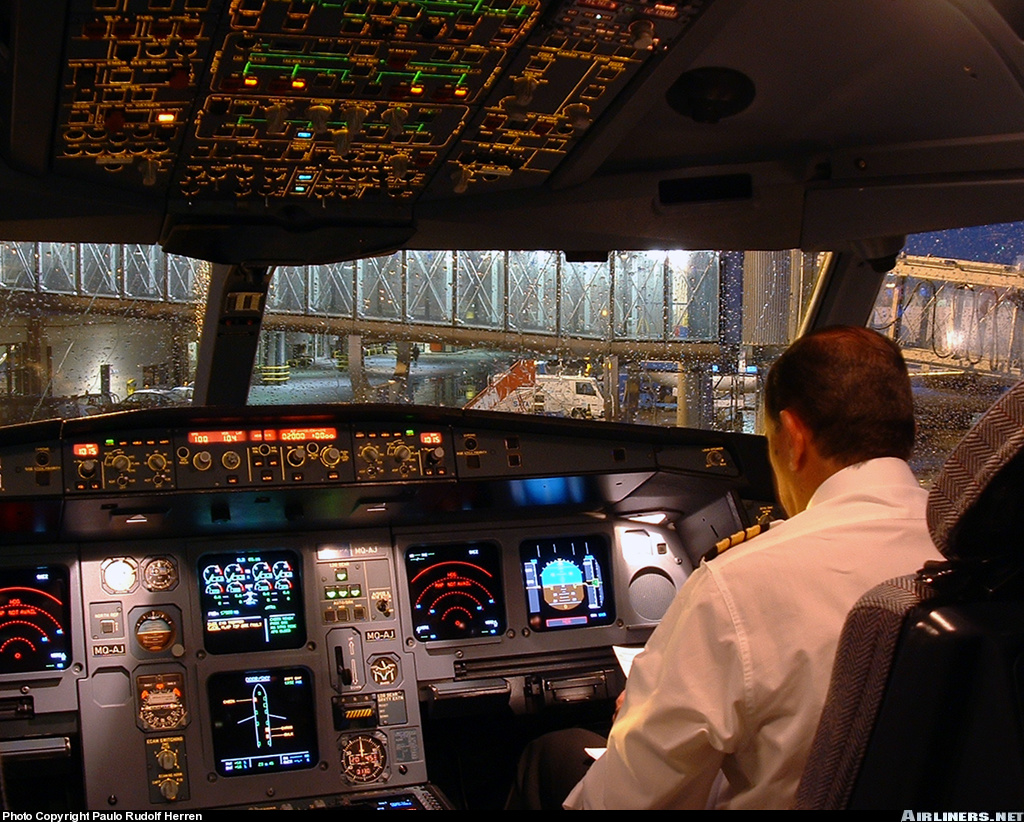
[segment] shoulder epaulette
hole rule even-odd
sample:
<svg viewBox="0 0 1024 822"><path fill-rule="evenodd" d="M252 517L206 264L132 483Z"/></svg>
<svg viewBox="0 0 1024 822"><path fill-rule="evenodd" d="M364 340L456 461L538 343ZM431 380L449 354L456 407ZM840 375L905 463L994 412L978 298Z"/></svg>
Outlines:
<svg viewBox="0 0 1024 822"><path fill-rule="evenodd" d="M755 525L735 533L730 536L719 541L701 558L705 561L709 561L713 559L730 548L748 540L769 529L770 523Z"/></svg>

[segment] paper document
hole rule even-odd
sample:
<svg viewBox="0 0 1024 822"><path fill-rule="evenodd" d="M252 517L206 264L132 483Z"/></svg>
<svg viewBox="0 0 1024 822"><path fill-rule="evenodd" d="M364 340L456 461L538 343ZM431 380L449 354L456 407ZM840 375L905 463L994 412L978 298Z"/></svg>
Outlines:
<svg viewBox="0 0 1024 822"><path fill-rule="evenodd" d="M613 650L620 667L628 679L631 668L634 659L639 652L643 650L643 646L637 647L617 646L613 646ZM600 758L605 752L606 748L585 748L586 754L595 760Z"/></svg>

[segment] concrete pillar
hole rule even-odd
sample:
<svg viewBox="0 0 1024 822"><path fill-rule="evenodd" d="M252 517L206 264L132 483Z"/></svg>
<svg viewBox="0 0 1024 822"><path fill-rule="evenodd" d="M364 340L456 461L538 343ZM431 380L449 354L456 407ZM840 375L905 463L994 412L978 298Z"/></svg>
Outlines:
<svg viewBox="0 0 1024 822"><path fill-rule="evenodd" d="M286 344L286 332L272 332L273 346L273 356L274 360L273 365L286 365L288 358Z"/></svg>
<svg viewBox="0 0 1024 822"><path fill-rule="evenodd" d="M618 421L620 412L618 391L619 375L619 360L617 355L609 355L604 358L603 388L605 399L605 419L611 421Z"/></svg>
<svg viewBox="0 0 1024 822"><path fill-rule="evenodd" d="M22 363L24 367L25 383L22 393L26 396L40 396L48 381L43 340L45 329L43 322L37 318L28 318L27 340L23 348L23 358Z"/></svg>
<svg viewBox="0 0 1024 822"><path fill-rule="evenodd" d="M348 370L353 392L353 402L369 402L369 384L365 374L361 336L354 334L350 334L347 339L348 347Z"/></svg>
<svg viewBox="0 0 1024 822"><path fill-rule="evenodd" d="M411 363L413 356L413 344L407 341L396 342L396 361L394 375L395 384L393 400L412 402Z"/></svg>
<svg viewBox="0 0 1024 822"><path fill-rule="evenodd" d="M704 372L698 367L680 361L677 372L677 402L676 425L680 427L698 428L705 427L709 423L711 398L710 391L706 391Z"/></svg>
<svg viewBox="0 0 1024 822"><path fill-rule="evenodd" d="M394 375L396 379L407 379L409 374L412 360L412 343L408 341L400 341L396 343L396 361Z"/></svg>

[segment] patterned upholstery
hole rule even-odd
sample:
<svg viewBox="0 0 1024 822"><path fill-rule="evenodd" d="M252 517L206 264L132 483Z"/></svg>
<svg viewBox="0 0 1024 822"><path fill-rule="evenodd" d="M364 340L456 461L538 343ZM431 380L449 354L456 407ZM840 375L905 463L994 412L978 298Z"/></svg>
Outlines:
<svg viewBox="0 0 1024 822"><path fill-rule="evenodd" d="M849 806L883 699L907 614L937 594L933 584L939 568L928 573L894 579L872 589L851 610L840 638L827 699L797 795L797 809L843 809ZM963 578L983 570L980 561L1020 553L1019 521L1024 499L1024 381L999 398L953 450L930 491L927 514L929 529L938 548L950 562L946 570L960 568Z"/></svg>
<svg viewBox="0 0 1024 822"><path fill-rule="evenodd" d="M896 643L905 615L924 599L932 595L931 590L913 575L889 580L868 591L855 605L848 616L841 635L825 706L796 799L796 809L843 810L852 791L884 692Z"/></svg>
<svg viewBox="0 0 1024 822"><path fill-rule="evenodd" d="M1018 383L998 400L963 438L948 458L930 492L927 511L928 525L936 545L942 554L951 559L977 555L987 548L977 539L956 539L957 525L966 513L979 502L982 494L992 481L1021 451L1024 444L1024 381Z"/></svg>

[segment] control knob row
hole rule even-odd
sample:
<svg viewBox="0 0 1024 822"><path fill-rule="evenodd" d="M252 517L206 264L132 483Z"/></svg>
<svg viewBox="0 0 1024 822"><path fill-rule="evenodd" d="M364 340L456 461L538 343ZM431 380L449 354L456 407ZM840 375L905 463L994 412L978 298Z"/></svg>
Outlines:
<svg viewBox="0 0 1024 822"><path fill-rule="evenodd" d="M196 453L193 457L192 461L195 468L200 471L205 471L210 469L213 464L213 458L210 452L204 450ZM237 452L233 451L226 451L221 458L221 462L225 469L233 471L238 469L241 465L241 458Z"/></svg>
<svg viewBox="0 0 1024 822"><path fill-rule="evenodd" d="M374 446L366 446L360 452L360 457L367 463L371 465L380 465L385 459L378 448ZM414 454L411 448L405 445L398 445L391 454L395 462L401 464L413 458ZM443 449L436 449L441 450L443 454Z"/></svg>

